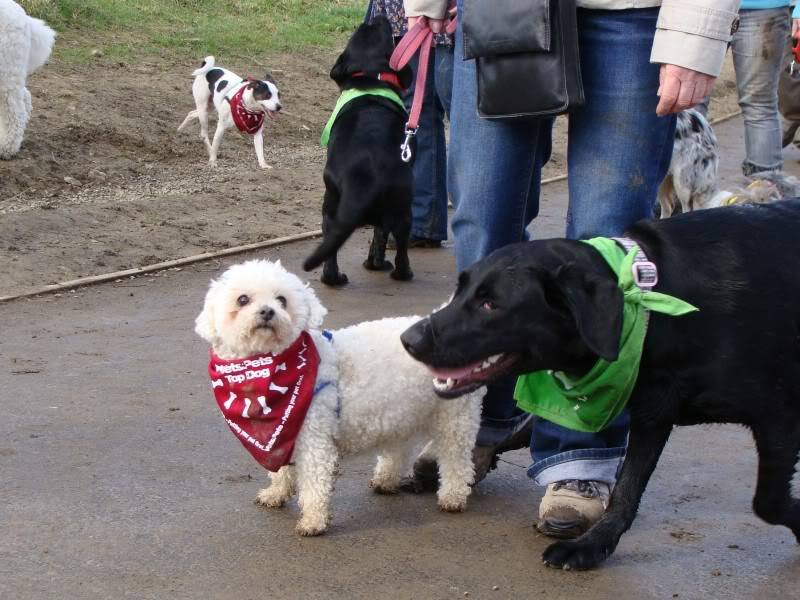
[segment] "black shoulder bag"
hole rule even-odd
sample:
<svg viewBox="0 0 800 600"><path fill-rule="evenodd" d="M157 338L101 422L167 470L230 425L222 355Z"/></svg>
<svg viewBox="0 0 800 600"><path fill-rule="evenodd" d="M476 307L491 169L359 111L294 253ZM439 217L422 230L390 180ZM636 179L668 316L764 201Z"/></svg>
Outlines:
<svg viewBox="0 0 800 600"><path fill-rule="evenodd" d="M575 0L464 0L461 18L464 46L464 60L476 59L478 102L478 112L482 118L502 118L552 116L568 112L584 104L584 95L580 71Z"/></svg>

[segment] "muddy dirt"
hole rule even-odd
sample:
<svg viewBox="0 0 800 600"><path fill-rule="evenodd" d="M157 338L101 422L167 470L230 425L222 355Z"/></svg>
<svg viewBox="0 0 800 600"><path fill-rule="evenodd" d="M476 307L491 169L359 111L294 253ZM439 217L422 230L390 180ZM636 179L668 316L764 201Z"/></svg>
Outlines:
<svg viewBox="0 0 800 600"><path fill-rule="evenodd" d="M0 166L0 295L12 294L51 283L138 266L319 228L324 152L318 145L318 136L338 93L327 74L336 51L317 51L308 55L275 55L257 66L219 56L217 62L243 75L271 71L278 81L287 114L267 125L265 155L272 170L259 170L250 138L228 130L223 140L217 169L207 167L207 153L194 124L179 134L176 129L193 105L190 88L196 56L179 63L159 58L123 63L99 58L87 65L74 65L55 59L29 80L35 110L20 155ZM712 106L712 117L736 110L734 86L729 68L720 82ZM556 128L553 158L546 168L545 178L563 173L565 168L566 122L561 118ZM58 43L75 44L65 33Z"/></svg>

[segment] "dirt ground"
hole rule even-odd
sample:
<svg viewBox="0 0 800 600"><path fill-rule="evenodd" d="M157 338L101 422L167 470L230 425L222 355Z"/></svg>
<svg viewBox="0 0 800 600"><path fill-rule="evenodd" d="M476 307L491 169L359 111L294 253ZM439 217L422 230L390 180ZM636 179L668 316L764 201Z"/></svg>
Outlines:
<svg viewBox="0 0 800 600"><path fill-rule="evenodd" d="M47 284L144 265L319 228L322 190L321 175L325 154L318 144L319 133L336 99L337 91L327 75L336 51L305 55L279 55L260 65L247 64L243 58L217 57L218 62L243 75L271 71L278 81L287 113L267 126L266 157L273 170L259 170L250 139L230 130L224 137L217 169L207 167L207 155L195 124L179 134L176 129L193 105L189 86L197 57L176 62L156 57L128 63L114 62L101 57L83 66L54 60L29 80L35 110L20 155L0 164L0 295L10 295ZM729 64L716 89L711 117L736 111L735 91ZM560 119L556 128L553 158L546 168L545 178L560 174L565 170L566 119ZM66 33L58 43L76 44Z"/></svg>

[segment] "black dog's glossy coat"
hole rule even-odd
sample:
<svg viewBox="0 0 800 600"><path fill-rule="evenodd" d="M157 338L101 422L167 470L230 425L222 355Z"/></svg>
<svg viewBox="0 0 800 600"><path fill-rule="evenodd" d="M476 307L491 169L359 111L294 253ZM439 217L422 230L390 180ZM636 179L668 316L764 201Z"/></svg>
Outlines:
<svg viewBox="0 0 800 600"><path fill-rule="evenodd" d="M374 226L374 235L364 267L371 270L392 270L392 264L385 260L387 237L392 232L397 245L394 269L390 277L399 280L410 280L413 276L408 262L407 247L411 224L412 176L411 163L404 163L400 157L400 147L404 139L406 113L392 101L376 96L364 96L351 101L341 112L331 131L326 164L323 176L326 189L323 204L323 241L305 261L303 267L307 272L324 262L322 282L334 286L347 284L347 276L339 271L336 253L357 227L368 224ZM333 67L330 75L342 90L387 87L391 85L377 80L378 73L389 71L389 58L393 50L393 38L388 21L382 16L357 29ZM403 86L410 84L410 70L406 68L398 75Z"/></svg>
<svg viewBox="0 0 800 600"><path fill-rule="evenodd" d="M752 429L759 457L758 477L753 509L767 523L788 526L800 542L800 499L791 498L791 481L800 448L800 214L800 199L771 204L722 208L685 214L668 220L639 222L628 231L659 269L657 290L686 300L701 310L678 318L651 312L638 381L630 399L631 429L626 459L605 516L579 539L552 544L542 556L548 565L576 569L592 568L613 552L621 535L630 527L649 479L674 424L739 423ZM518 359L502 374L513 375L548 368L578 374L586 372L599 356L614 360L618 347L622 298L613 274L599 254L586 244L565 240L547 240L514 245L498 250L460 275L457 291L451 303L406 331L401 338L411 355L434 367L461 367L498 353L513 353Z"/></svg>

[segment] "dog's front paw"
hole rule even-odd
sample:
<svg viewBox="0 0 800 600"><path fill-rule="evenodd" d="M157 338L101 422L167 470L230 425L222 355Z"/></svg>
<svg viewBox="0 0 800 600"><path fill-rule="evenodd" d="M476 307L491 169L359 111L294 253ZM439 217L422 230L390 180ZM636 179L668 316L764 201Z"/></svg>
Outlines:
<svg viewBox="0 0 800 600"><path fill-rule="evenodd" d="M375 493L383 495L390 495L398 493L400 484L399 480L391 481L374 478L369 482L369 486Z"/></svg>
<svg viewBox="0 0 800 600"><path fill-rule="evenodd" d="M586 570L595 568L612 553L613 549L605 545L592 542L582 542L578 540L567 540L552 544L544 552L542 558L545 565L566 570Z"/></svg>
<svg viewBox="0 0 800 600"><path fill-rule="evenodd" d="M346 274L342 273L338 273L334 275L330 275L323 272L321 278L321 282L329 286L338 287L343 286L347 284L349 280Z"/></svg>
<svg viewBox="0 0 800 600"><path fill-rule="evenodd" d="M208 166L213 169L217 167L217 161L215 160L209 160Z"/></svg>
<svg viewBox="0 0 800 600"><path fill-rule="evenodd" d="M279 508L284 505L288 498L285 494L276 490L276 486L270 486L270 487L262 489L258 492L255 500L256 504L272 508Z"/></svg>
<svg viewBox="0 0 800 600"><path fill-rule="evenodd" d="M467 499L470 489L468 485L465 490L458 490L444 491L440 489L438 496L437 502L440 509L445 512L465 512L467 505Z"/></svg>
<svg viewBox="0 0 800 600"><path fill-rule="evenodd" d="M295 531L300 535L306 537L317 536L326 532L330 518L320 515L303 515L296 525Z"/></svg>
<svg viewBox="0 0 800 600"><path fill-rule="evenodd" d="M390 273L390 277L395 280L400 281L410 281L413 277L413 272L409 269L405 269L403 270L399 269L395 269Z"/></svg>
<svg viewBox="0 0 800 600"><path fill-rule="evenodd" d="M261 169L269 170L273 168L272 166L266 163L260 163L259 165Z"/></svg>

